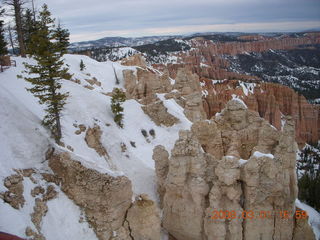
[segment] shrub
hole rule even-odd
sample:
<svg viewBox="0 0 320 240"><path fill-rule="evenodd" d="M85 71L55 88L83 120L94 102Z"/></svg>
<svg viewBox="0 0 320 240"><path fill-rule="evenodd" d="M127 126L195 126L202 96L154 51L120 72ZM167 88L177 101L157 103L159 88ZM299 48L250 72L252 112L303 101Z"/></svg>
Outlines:
<svg viewBox="0 0 320 240"><path fill-rule="evenodd" d="M111 109L114 115L114 120L117 125L122 128L123 128L123 110L124 110L122 106L123 103L126 99L125 94L121 89L117 88L116 87L113 91L113 95L111 101Z"/></svg>

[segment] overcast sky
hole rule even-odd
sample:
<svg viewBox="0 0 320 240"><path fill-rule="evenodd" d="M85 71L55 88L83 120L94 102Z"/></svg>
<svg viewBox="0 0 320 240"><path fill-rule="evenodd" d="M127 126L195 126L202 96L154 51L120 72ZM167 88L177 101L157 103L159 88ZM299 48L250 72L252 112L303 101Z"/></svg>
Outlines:
<svg viewBox="0 0 320 240"><path fill-rule="evenodd" d="M210 31L242 31L246 32L281 31L298 31L306 29L320 28L320 0L156 0L45 0L34 0L39 8L45 1L55 18L59 18L63 25L70 30L72 42L78 41L98 39L104 37L119 36L130 37L158 35L177 34Z"/></svg>

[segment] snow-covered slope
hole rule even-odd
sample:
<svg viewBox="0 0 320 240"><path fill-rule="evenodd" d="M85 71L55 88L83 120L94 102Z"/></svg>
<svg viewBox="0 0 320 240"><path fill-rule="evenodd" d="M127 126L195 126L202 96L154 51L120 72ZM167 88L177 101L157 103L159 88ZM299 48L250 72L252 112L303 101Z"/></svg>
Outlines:
<svg viewBox="0 0 320 240"><path fill-rule="evenodd" d="M75 55L65 55L65 62L70 68L73 81L63 80L62 91L69 92L70 96L64 109L62 119L63 141L66 147L70 145L73 151L57 146L65 151L69 151L73 159L77 160L87 167L112 175L126 174L132 182L134 194L147 193L152 199L156 200L154 164L152 157L154 147L159 144L164 145L169 152L178 136L179 129L188 129L191 124L184 115L181 107L172 100L166 100L165 104L170 112L180 119L180 123L170 127L159 127L143 112L139 103L134 100L127 100L124 104L124 129L119 128L113 121L113 115L110 108L111 98L107 94L115 87L123 87L122 70L126 68L135 69L135 67L124 67L117 63L111 62L100 63L85 56ZM45 153L49 145L55 143L49 138L50 134L41 124L41 120L44 114L43 108L26 88L31 85L16 76L23 70L23 61L32 62L32 59L15 58L18 67L12 67L0 75L0 133L0 149L1 153L0 160L0 193L7 190L3 185L4 178L15 173L13 169L35 168L41 172L51 172L45 160ZM58 197L48 202L48 212L42 222L42 232L47 239L57 239L56 230L60 229L58 239L95 239L92 231L86 222L80 224L79 220L81 213L79 208L58 189ZM26 202L23 208L17 211L0 199L0 214L8 217L0 219L0 230L21 236L26 237L24 229L28 226L34 228L30 218L35 203L35 199L29 194L34 185L28 178L24 178L24 195ZM83 124L88 127L99 126L102 131L101 142L109 154L110 159L99 156L97 152L86 144L84 132L78 135L74 133L78 124ZM153 129L156 136L145 138L141 132L142 129L148 132ZM37 181L44 186L48 185L38 173ZM78 67L82 59L86 67L82 73ZM102 84L92 85L87 81L94 78ZM121 84L116 85L115 73ZM69 218L64 217L64 212L68 212ZM120 147L126 145L125 151Z"/></svg>
<svg viewBox="0 0 320 240"><path fill-rule="evenodd" d="M54 146L70 153L72 158L79 161L85 166L110 175L125 175L132 181L133 191L135 195L146 193L153 199L157 201L155 182L154 162L152 156L154 147L161 144L170 152L178 136L178 132L182 129L187 129L191 128L191 123L185 116L181 107L172 99L166 100L161 94L157 94L169 112L181 121L171 127L158 126L142 111L140 103L135 100L127 100L124 104L124 129L119 128L113 121L113 115L110 108L111 98L108 94L116 87L124 87L122 70L127 69L135 70L136 67L121 66L118 62L97 62L88 57L80 55L65 55L65 62L69 67L72 80L62 80L62 91L70 93L62 117L63 141L66 147ZM24 68L23 62L33 63L32 59L15 58L18 67L13 67L0 74L0 153L0 193L8 190L3 184L5 178L15 173L14 169L24 169L33 168L37 171L33 175L33 180L27 176L23 178L25 204L18 210L13 208L0 198L0 215L6 217L0 217L0 230L26 238L25 228L29 227L36 231L36 227L31 218L37 200L30 193L35 186L42 186L44 189L54 184L46 182L40 173L52 173L45 159L45 153L50 145L55 144L50 138L50 133L40 124L44 114L43 108L26 88L31 86L22 79L17 78ZM47 201L48 210L41 222L41 231L47 240L61 239L76 240L93 240L97 239L93 231L83 217L81 209L72 202L61 190L58 186L53 186L58 194L56 198ZM101 141L110 158L101 157L96 151L88 146L85 140L85 132L76 135L77 127L81 123L88 128L98 125L102 132ZM151 129L156 134L149 134L146 138L142 133L142 129L149 133ZM82 72L79 65L82 59L86 67ZM116 84L116 75L120 83Z"/></svg>

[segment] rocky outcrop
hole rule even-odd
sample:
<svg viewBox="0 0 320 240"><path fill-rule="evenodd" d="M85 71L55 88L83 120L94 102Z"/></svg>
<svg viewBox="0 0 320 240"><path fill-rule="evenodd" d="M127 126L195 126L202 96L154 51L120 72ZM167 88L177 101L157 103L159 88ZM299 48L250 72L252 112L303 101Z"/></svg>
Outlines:
<svg viewBox="0 0 320 240"><path fill-rule="evenodd" d="M146 62L145 58L140 54L136 54L134 55L129 57L121 61L121 64L127 66L136 66L144 68L146 68L147 65Z"/></svg>
<svg viewBox="0 0 320 240"><path fill-rule="evenodd" d="M47 202L40 199L41 198L36 198L35 200L35 204L33 213L31 215L31 220L38 232L39 233L34 232L31 228L27 228L26 231L27 235L32 236L33 236L35 240L45 240L45 238L41 232L41 225L42 219L46 214L48 210L48 208L46 203Z"/></svg>
<svg viewBox="0 0 320 240"><path fill-rule="evenodd" d="M169 126L177 122L172 117L168 118L169 117L162 106L162 103L158 102L157 94L162 93L166 93L166 99L172 98L177 99L180 105L184 108L184 112L187 118L191 121L196 121L204 119L206 116L202 104L201 90L198 76L185 68L178 69L176 78L173 85L171 83L167 73L161 75L149 69L142 69L138 68L136 73L131 70L124 70L123 73L126 91L126 97L129 99L135 99L146 105L142 109L154 120L158 126L162 122L169 121ZM155 114L156 111L163 111L161 113ZM161 116L162 113L166 115Z"/></svg>
<svg viewBox="0 0 320 240"><path fill-rule="evenodd" d="M102 132L99 126L95 124L93 128L88 128L87 132L86 133L85 140L87 144L89 147L94 149L100 156L104 156L109 157L107 152L101 142L101 138ZM81 127L80 130L81 132ZM84 129L85 131L85 128Z"/></svg>
<svg viewBox="0 0 320 240"><path fill-rule="evenodd" d="M124 82L124 86L126 90L126 98L131 99L144 100L143 103L148 103L156 98L156 93L163 93L170 92L172 88L169 78L167 74L160 75L156 73L149 69L145 69L137 68L136 72L129 70L123 70Z"/></svg>
<svg viewBox="0 0 320 240"><path fill-rule="evenodd" d="M294 232L293 240L308 239L315 239L315 235L311 228L310 230L308 219L308 218L298 218L300 219L296 219L295 227ZM301 211L301 209L297 208L297 211Z"/></svg>
<svg viewBox="0 0 320 240"><path fill-rule="evenodd" d="M165 192L165 182L167 177L169 166L169 154L164 147L159 145L154 148L153 153L153 158L155 161L155 165L157 184L157 189L159 196L160 203L160 207L164 206L163 205L163 199Z"/></svg>
<svg viewBox="0 0 320 240"><path fill-rule="evenodd" d="M95 85L100 87L101 86L101 82L99 81L94 77L91 79L84 79L91 85Z"/></svg>
<svg viewBox="0 0 320 240"><path fill-rule="evenodd" d="M280 130L283 124L282 116L292 115L295 124L296 136L296 140L301 147L307 142L310 143L316 143L320 137L319 131L320 127L319 120L320 108L314 105L308 103L306 99L290 88L279 84L267 83L252 83L233 80L227 80L214 83L210 80L202 79L205 84L202 90L206 90L208 94L204 98L204 108L209 119L222 110L228 101L232 99L233 95L237 95L245 102L249 109L253 110L258 112L260 116L267 120L271 124L279 130Z"/></svg>
<svg viewBox="0 0 320 240"><path fill-rule="evenodd" d="M167 108L166 108L161 100L142 106L144 113L150 117L156 125L160 126L163 125L167 127L173 126L175 124L179 122L179 119L178 119L169 113L168 114Z"/></svg>
<svg viewBox="0 0 320 240"><path fill-rule="evenodd" d="M81 163L71 160L69 153L62 153L60 154L52 154L49 158L49 166L60 181L61 187L65 194L84 210L89 223L93 228L96 234L100 240L108 240L113 236L117 235L117 231L123 231L122 228L124 223L127 210L130 206L132 196L131 183L125 176L114 177L100 173L94 170L85 168ZM125 239L131 239L128 235Z"/></svg>
<svg viewBox="0 0 320 240"><path fill-rule="evenodd" d="M113 177L85 167L80 163L71 159L68 153L52 153L48 155L49 165L55 174L50 177L46 175L46 179L56 182L61 186L62 191L80 207L84 211L87 220L95 232L99 240L160 240L160 222L159 211L155 203L145 195L139 196L136 201L132 204L132 190L130 180L124 176Z"/></svg>
<svg viewBox="0 0 320 240"><path fill-rule="evenodd" d="M160 240L160 231L161 229L160 214L155 202L149 199L148 196L143 194L137 197L135 202L128 211L126 220L128 221L130 229L130 234L133 240Z"/></svg>
<svg viewBox="0 0 320 240"><path fill-rule="evenodd" d="M281 132L274 128L256 112L250 110L239 100L234 100L227 103L225 109L218 115L210 121L201 121L193 124L191 131L182 131L171 153L170 159L162 147L157 147L154 151L154 157L160 192L163 194L163 226L176 240L198 240L215 239L219 240L238 239L246 240L257 239L267 240L272 239L292 239L295 227L294 214L297 191L297 182L295 170L296 152L294 125L292 119L288 118ZM289 211L289 216L283 220L281 216L280 211ZM310 226L306 224L305 228L310 230Z"/></svg>
<svg viewBox="0 0 320 240"><path fill-rule="evenodd" d="M23 182L23 176L19 174L15 174L8 177L4 179L4 186L9 190L0 194L0 198L2 198L6 203L10 204L12 208L18 209L22 208L24 206L25 200L23 194L24 189Z"/></svg>

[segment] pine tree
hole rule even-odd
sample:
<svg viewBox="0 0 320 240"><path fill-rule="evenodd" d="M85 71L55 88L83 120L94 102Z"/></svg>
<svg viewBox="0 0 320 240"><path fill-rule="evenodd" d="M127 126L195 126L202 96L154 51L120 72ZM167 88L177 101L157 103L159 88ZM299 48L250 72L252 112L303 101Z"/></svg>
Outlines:
<svg viewBox="0 0 320 240"><path fill-rule="evenodd" d="M46 3L43 7L39 17L37 30L33 35L32 33L30 48L34 58L38 64L34 65L25 63L26 71L24 72L28 74L28 76L23 78L34 86L26 90L34 94L34 96L38 98L40 104L45 104L46 115L43 120L43 124L49 127L55 140L59 143L62 136L60 118L61 112L66 102L68 94L59 92L61 88L61 84L60 80L66 75L68 70L64 65L63 60L60 58L65 51L65 45L62 46L57 37L57 29L55 29L54 19L51 18L51 14L48 10Z"/></svg>
<svg viewBox="0 0 320 240"><path fill-rule="evenodd" d="M3 20L0 20L0 56L7 54L7 44L5 40L4 33L4 24ZM4 11L0 9L0 17L1 17Z"/></svg>
<svg viewBox="0 0 320 240"><path fill-rule="evenodd" d="M22 28L24 35L24 39L26 51L28 54L32 54L30 51L29 47L31 43L32 34L36 33L37 23L34 18L33 13L30 9L26 9L25 13L23 15Z"/></svg>
<svg viewBox="0 0 320 240"><path fill-rule="evenodd" d="M86 68L84 63L82 59L81 58L80 65L80 71L82 71Z"/></svg>
<svg viewBox="0 0 320 240"><path fill-rule="evenodd" d="M69 42L69 38L70 34L68 30L62 28L60 22L59 22L54 34L57 41L58 49L59 47L61 56L67 53L68 52L68 48L70 44Z"/></svg>
<svg viewBox="0 0 320 240"><path fill-rule="evenodd" d="M125 93L120 89L119 88L115 88L113 91L113 95L111 101L111 109L114 115L114 120L117 125L122 128L123 128L123 121L122 123L123 117L123 107L121 106L122 104L126 99Z"/></svg>

